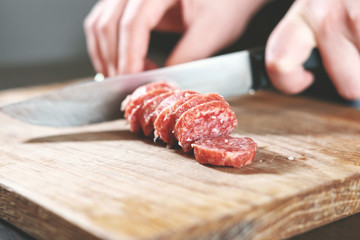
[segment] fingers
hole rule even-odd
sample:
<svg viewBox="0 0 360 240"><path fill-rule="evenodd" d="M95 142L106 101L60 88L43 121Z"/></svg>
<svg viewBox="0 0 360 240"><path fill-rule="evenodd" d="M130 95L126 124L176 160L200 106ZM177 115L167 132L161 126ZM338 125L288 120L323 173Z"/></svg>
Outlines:
<svg viewBox="0 0 360 240"><path fill-rule="evenodd" d="M144 65L144 70L152 70L158 68L158 67L155 63L148 59L146 59Z"/></svg>
<svg viewBox="0 0 360 240"><path fill-rule="evenodd" d="M170 55L166 62L166 65L173 65L204 58L208 57L214 54L234 41L241 33L243 29L241 25L245 25L246 21L239 22L233 32L229 33L229 28L224 28L224 25L229 25L224 22L219 21L218 23L214 23L213 16L205 15L198 18L193 22L191 24Z"/></svg>
<svg viewBox="0 0 360 240"><path fill-rule="evenodd" d="M349 29L348 38L354 42L358 47L359 50L360 48L360 1L352 0L348 0L346 1L345 2L345 7L348 13L348 21Z"/></svg>
<svg viewBox="0 0 360 240"><path fill-rule="evenodd" d="M209 33L209 22L205 19L200 19L200 21L193 23L180 40L178 44L177 44L167 60L165 65L173 65L186 62L200 59L208 57L212 55L222 48L223 42L216 35L214 30L212 33ZM206 39L203 38L207 35Z"/></svg>
<svg viewBox="0 0 360 240"><path fill-rule="evenodd" d="M116 74L117 63L118 35L119 34L118 30L120 19L124 9L127 2L126 0L107 0L104 4L102 13L97 23L96 27L103 64L105 64L108 75L112 76Z"/></svg>
<svg viewBox="0 0 360 240"><path fill-rule="evenodd" d="M120 33L118 59L119 57L118 68L118 73L121 74L133 73L141 71L144 69L145 61L150 37L150 33L160 21L166 10L174 4L174 0L156 0L152 1L146 0L132 0L127 2L120 24Z"/></svg>
<svg viewBox="0 0 360 240"><path fill-rule="evenodd" d="M87 18L86 24L88 45L91 58L97 70L107 75L134 73L150 66L145 62L151 30L156 27L162 30L180 32L184 30L186 25L190 27L169 58L168 64L174 64L186 61L207 57L213 54L232 42L238 37L245 27L247 20L264 0L256 0L255 3L231 0L228 4L222 4L217 1L192 1L168 0L101 0ZM245 13L239 15L238 9L248 9ZM190 16L191 22L185 21L185 15ZM214 22L214 18L222 20ZM233 24L235 19L238 24ZM197 6L196 9L190 6Z"/></svg>
<svg viewBox="0 0 360 240"><path fill-rule="evenodd" d="M336 88L340 95L347 99L351 100L360 99L360 83L359 79L360 73L360 56L355 46L346 39L338 39L336 46L333 38L331 41L325 41L319 46L322 55L324 66L329 76L332 80Z"/></svg>
<svg viewBox="0 0 360 240"><path fill-rule="evenodd" d="M84 29L86 37L86 42L89 55L92 62L96 71L97 72L102 73L105 75L107 75L105 64L102 58L96 26L96 24L101 15L102 11L103 11L104 1L98 1L94 6L90 13L86 18L84 22Z"/></svg>
<svg viewBox="0 0 360 240"><path fill-rule="evenodd" d="M102 73L107 76L116 74L117 63L118 35L119 33L118 28L122 13L127 1L125 0L102 0L95 5L86 19L85 18L84 26L86 37L88 51L96 71Z"/></svg>
<svg viewBox="0 0 360 240"><path fill-rule="evenodd" d="M214 0L212 1L185 1L182 6L185 24L183 28L187 27L185 33L170 55L165 65L172 65L208 57L234 42L242 33L246 27L248 22L256 11L265 2L264 0L242 1L235 0L221 1Z"/></svg>
<svg viewBox="0 0 360 240"><path fill-rule="evenodd" d="M320 25L317 34L319 41L318 47L322 56L324 66L329 76L332 80L340 95L347 99L351 100L360 99L360 82L359 78L360 74L360 56L359 52L360 46L360 19L358 13L360 14L360 6L359 2L356 2L357 5L344 6L343 10L340 8L337 10L344 13L347 12L348 20L341 23L341 15L339 15L336 22L325 21L326 24ZM347 1L349 2L356 3L351 1Z"/></svg>
<svg viewBox="0 0 360 240"><path fill-rule="evenodd" d="M182 2L180 1L175 1L174 5L166 11L162 18L159 22L155 28L156 31L168 32L177 33L181 33L183 32L185 28L183 19L183 11L184 11Z"/></svg>
<svg viewBox="0 0 360 240"><path fill-rule="evenodd" d="M89 15L85 20L84 27L86 35L88 51L91 59L97 72L102 72L105 76L137 72L145 69L152 69L157 66L145 61L149 40L151 30L157 25L168 8L174 5L175 0L156 0L152 1L146 0L134 0L130 1L124 0L102 0L96 4Z"/></svg>
<svg viewBox="0 0 360 240"><path fill-rule="evenodd" d="M360 98L360 82L358 77L360 73L360 4L358 0L328 1L323 0L311 1L303 1L299 0L294 4L285 17L275 29L269 38L266 49L266 65L268 73L275 87L284 92L289 93L297 93L308 87L313 82L313 76L302 67L303 64L310 54L312 48L316 45L321 53L323 64L328 74L338 91L344 98L352 100Z"/></svg>
<svg viewBox="0 0 360 240"><path fill-rule="evenodd" d="M270 36L267 42L265 60L266 58L266 66L268 74L274 86L285 93L294 94L300 92L308 87L313 82L314 78L312 74L304 69L303 65L311 53L316 44L314 35L311 29L299 15L290 13L279 23Z"/></svg>

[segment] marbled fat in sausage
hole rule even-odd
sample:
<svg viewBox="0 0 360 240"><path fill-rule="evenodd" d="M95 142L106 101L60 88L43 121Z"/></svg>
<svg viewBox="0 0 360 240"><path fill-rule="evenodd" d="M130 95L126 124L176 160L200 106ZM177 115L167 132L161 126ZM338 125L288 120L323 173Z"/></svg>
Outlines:
<svg viewBox="0 0 360 240"><path fill-rule="evenodd" d="M238 137L225 136L219 137L206 139L202 139L194 142L192 146L194 150L194 154L197 161L202 164L208 164L220 166L230 166L238 168L243 166L248 165L252 162L255 157L256 152L257 148L257 144L249 137Z"/></svg>
<svg viewBox="0 0 360 240"><path fill-rule="evenodd" d="M188 100L184 102L184 103L177 107L173 114L174 121L174 125L177 122L184 112L185 112L190 109L203 103L214 101L222 101L225 103L227 103L224 98L220 95L216 93L207 93L209 94L204 94L195 96L195 97ZM174 128L174 126L171 127Z"/></svg>
<svg viewBox="0 0 360 240"><path fill-rule="evenodd" d="M174 90L178 89L177 87L169 83L165 82L153 82L141 86L134 90L134 92L126 97L122 102L121 105L121 111L125 111L131 103L131 102L144 95L150 91L156 89L161 89Z"/></svg>
<svg viewBox="0 0 360 240"><path fill-rule="evenodd" d="M239 167L250 164L255 157L257 145L251 138L241 138L228 136L237 125L237 120L235 114L223 97L216 93L202 94L192 91L182 91L170 84L162 82L156 82L142 86L137 89L122 102L121 109L125 111L125 117L128 121L132 132L139 132L142 130L146 136L150 136L154 133L155 137L160 136L160 138L171 146L177 140L185 152L189 152L194 148L195 159L200 163L205 164Z"/></svg>
<svg viewBox="0 0 360 240"><path fill-rule="evenodd" d="M174 134L180 145L186 153L191 150L191 144L195 141L204 138L211 138L221 136L226 136L230 134L233 129L237 126L237 120L235 114L231 109L228 104L222 101L215 101L203 103L184 112L176 123L174 129Z"/></svg>
<svg viewBox="0 0 360 240"><path fill-rule="evenodd" d="M125 119L126 117L129 123L131 132L140 133L141 129L141 128L139 120L139 112L145 101L164 93L168 92L173 90L163 89L154 89L139 97L132 101L125 111Z"/></svg>
<svg viewBox="0 0 360 240"><path fill-rule="evenodd" d="M154 121L155 137L159 137L165 142L169 144L170 146L173 145L175 139L173 133L173 126L171 125L172 115L173 111L176 109L180 102L184 102L184 99L188 99L194 96L199 95L199 93L194 91L175 91L173 95L164 100L159 106L162 105L162 106L157 108L158 113L155 113L156 118Z"/></svg>
<svg viewBox="0 0 360 240"><path fill-rule="evenodd" d="M143 132L145 136L149 136L149 137L153 135L154 131L153 115L156 108L163 100L172 94L172 92L167 92L159 95L155 97L145 101L139 112L139 122L141 126Z"/></svg>

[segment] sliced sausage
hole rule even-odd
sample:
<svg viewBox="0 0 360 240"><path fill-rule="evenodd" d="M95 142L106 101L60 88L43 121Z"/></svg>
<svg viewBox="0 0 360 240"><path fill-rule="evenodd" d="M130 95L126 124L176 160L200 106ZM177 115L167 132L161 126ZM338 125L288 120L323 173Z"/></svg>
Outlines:
<svg viewBox="0 0 360 240"><path fill-rule="evenodd" d="M171 123L172 119L172 115L175 109L183 102L199 94L198 92L192 91L175 91L173 95L164 100L161 104L161 106L156 109L157 113L154 113L154 118L156 115L156 119L154 121L155 137L158 137L171 146L175 141L173 133L173 127Z"/></svg>
<svg viewBox="0 0 360 240"><path fill-rule="evenodd" d="M179 144L183 149L186 153L191 150L191 144L195 141L204 138L209 138L221 136L226 136L230 134L233 129L237 126L237 120L235 114L231 109L228 104L222 101L213 101L204 103L190 109L183 113L179 119L176 123L174 129L174 133L176 138L179 142Z"/></svg>
<svg viewBox="0 0 360 240"><path fill-rule="evenodd" d="M202 164L208 164L220 166L232 166L237 168L243 166L247 165L251 163L255 157L256 152L257 148L257 144L249 137L240 137L222 136L224 137L219 137L199 140L193 143L192 146L194 150L194 154L197 161Z"/></svg>
<svg viewBox="0 0 360 240"><path fill-rule="evenodd" d="M141 126L143 132L145 136L152 136L154 132L154 130L153 115L156 108L161 102L173 93L174 92L167 92L159 95L148 100L146 100L140 110L139 115L138 113L139 118L139 122Z"/></svg>
<svg viewBox="0 0 360 240"><path fill-rule="evenodd" d="M152 90L141 96L133 100L127 108L125 112L125 117L128 121L130 126L130 131L137 133L140 133L141 129L140 123L139 120L139 112L145 101L164 93L171 91L172 90L164 89L159 88L161 89L156 89Z"/></svg>
<svg viewBox="0 0 360 240"><path fill-rule="evenodd" d="M131 102L144 95L150 91L156 89L161 89L174 90L178 89L177 87L169 83L165 82L153 82L141 86L134 90L134 92L126 97L121 104L121 111L125 111L127 108L131 103Z"/></svg>
<svg viewBox="0 0 360 240"><path fill-rule="evenodd" d="M184 102L184 103L177 107L173 114L174 121L174 125L176 123L183 113L190 109L203 103L214 101L222 101L226 104L226 100L220 95L216 93L210 93L206 94L198 95ZM174 128L174 126L171 127Z"/></svg>

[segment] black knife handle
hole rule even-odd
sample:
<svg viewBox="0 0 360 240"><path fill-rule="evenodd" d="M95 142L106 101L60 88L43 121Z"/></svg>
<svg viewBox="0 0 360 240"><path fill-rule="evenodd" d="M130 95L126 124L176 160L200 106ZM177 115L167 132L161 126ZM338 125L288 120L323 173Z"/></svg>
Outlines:
<svg viewBox="0 0 360 240"><path fill-rule="evenodd" d="M314 83L307 89L301 94L303 95L313 97L344 104L349 105L354 108L360 109L360 99L351 101L347 100L340 96L330 78L326 72L323 65L321 57L319 51L315 48L312 52L310 56L304 64L304 68L309 71L314 75L315 79ZM253 80L253 84L252 89L256 90L264 88L270 86L270 81L266 71L265 62L265 52L263 48L258 48L250 51L250 60L252 72Z"/></svg>
<svg viewBox="0 0 360 240"><path fill-rule="evenodd" d="M270 85L270 81L266 71L265 62L265 52L263 48L259 48L250 51L250 60L253 79L253 84L252 88L255 90L264 88ZM320 78L328 78L322 64L321 58L318 50L314 49L310 56L304 64L305 69L313 73L317 79Z"/></svg>
<svg viewBox="0 0 360 240"><path fill-rule="evenodd" d="M252 89L256 90L264 88L271 84L270 83L269 77L268 77L265 65L265 50L262 48L256 48L258 49L251 50L249 54L250 54L250 60L252 75L253 82Z"/></svg>

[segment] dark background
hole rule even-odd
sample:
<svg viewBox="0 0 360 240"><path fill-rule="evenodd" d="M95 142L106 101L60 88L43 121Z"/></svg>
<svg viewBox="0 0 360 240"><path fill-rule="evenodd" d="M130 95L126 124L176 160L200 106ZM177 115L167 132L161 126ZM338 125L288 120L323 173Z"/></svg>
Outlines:
<svg viewBox="0 0 360 240"><path fill-rule="evenodd" d="M19 87L64 81L76 78L94 76L94 72L86 51L85 40L82 27L83 21L96 0L54 0L50 1L42 0L0 0L0 89ZM227 49L223 50L219 54L260 46L264 46L271 31L284 14L293 1L289 0L276 0L264 7L253 19L243 37ZM360 223L360 215L358 214L301 235L291 239L295 240L316 239L360 239L360 233L357 229ZM161 66L167 55L178 40L180 36L161 33L153 33L150 45L149 57ZM12 240L17 239L28 240L32 238L4 221L0 219L0 240ZM344 103L334 92L331 83L327 83L327 88L322 87L306 93L313 97L323 95L324 99Z"/></svg>

